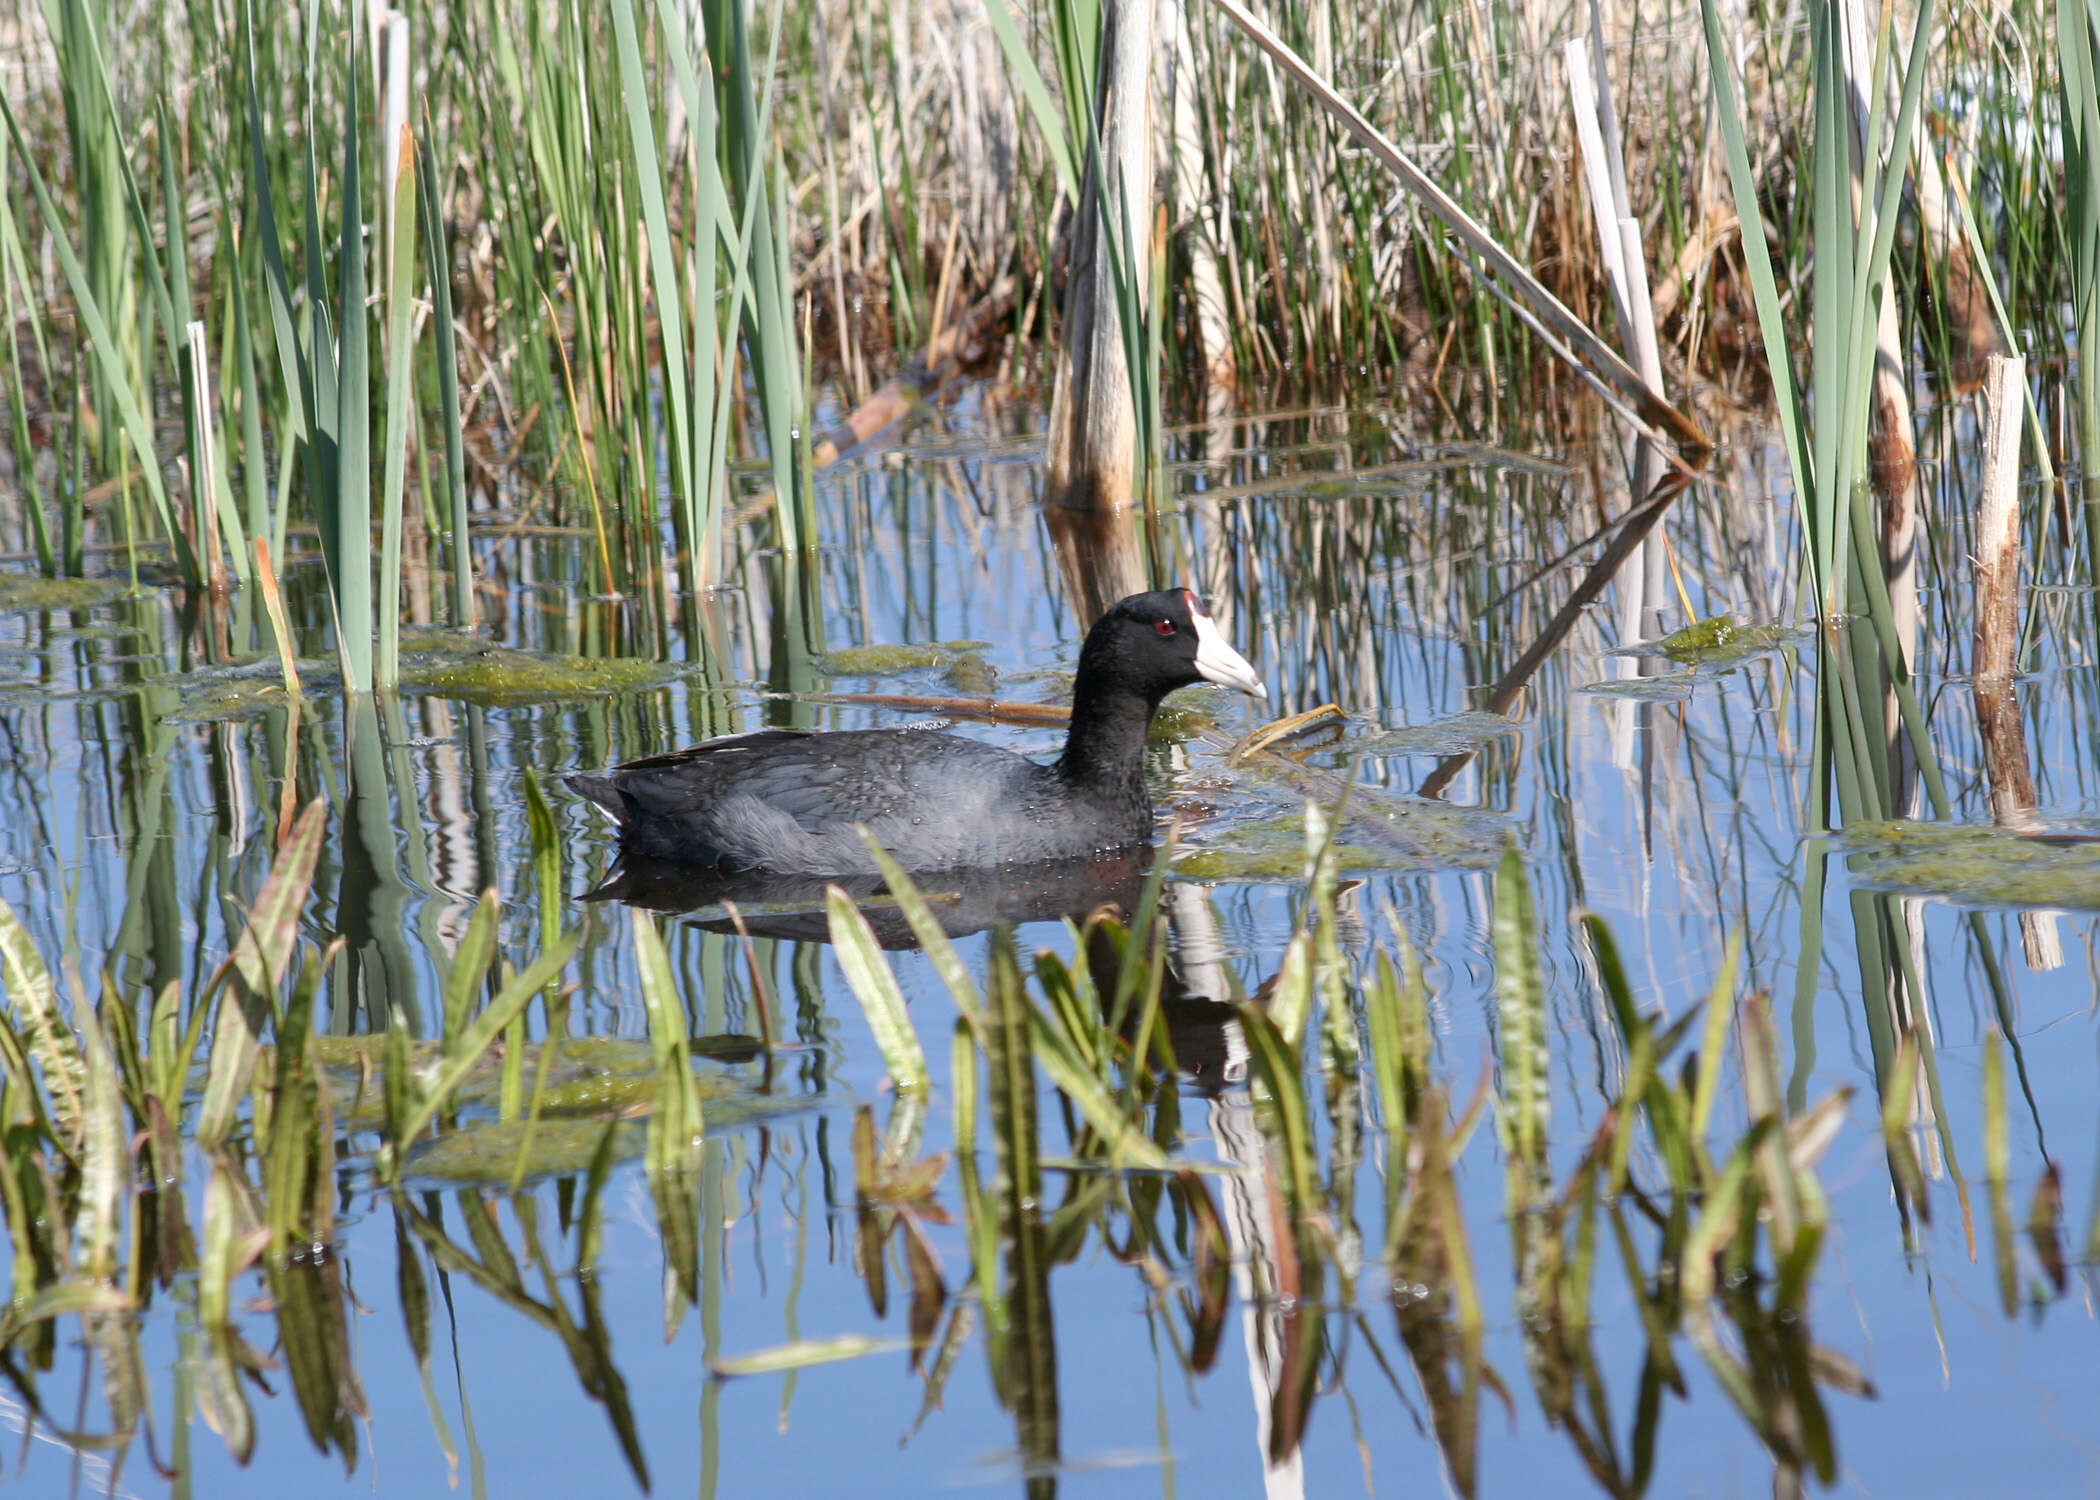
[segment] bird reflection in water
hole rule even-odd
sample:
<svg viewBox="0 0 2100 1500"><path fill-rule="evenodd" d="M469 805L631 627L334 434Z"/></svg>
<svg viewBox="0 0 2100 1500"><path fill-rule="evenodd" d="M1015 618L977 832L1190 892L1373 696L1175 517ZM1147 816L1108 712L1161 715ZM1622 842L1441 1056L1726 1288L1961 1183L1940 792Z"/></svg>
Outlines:
<svg viewBox="0 0 2100 1500"><path fill-rule="evenodd" d="M823 899L827 885L836 884L857 904L882 948L894 951L916 949L918 942L879 875L846 876L833 880L755 872L732 872L629 854L583 900L612 901L663 913L686 914L701 929L734 934L739 918L750 937L828 944L830 935ZM1127 923L1137 908L1158 851L1140 846L1086 857L920 876L921 889L947 937L959 939L1004 923L1012 927L1069 919L1083 929L1097 912ZM1177 1066L1189 1084L1210 1094L1245 1078L1246 1055L1224 964L1217 961L1213 923L1188 931L1189 893L1201 897L1201 888L1170 882L1161 900L1175 935L1159 1000ZM1120 954L1106 933L1090 931L1086 957L1102 995L1114 994Z"/></svg>

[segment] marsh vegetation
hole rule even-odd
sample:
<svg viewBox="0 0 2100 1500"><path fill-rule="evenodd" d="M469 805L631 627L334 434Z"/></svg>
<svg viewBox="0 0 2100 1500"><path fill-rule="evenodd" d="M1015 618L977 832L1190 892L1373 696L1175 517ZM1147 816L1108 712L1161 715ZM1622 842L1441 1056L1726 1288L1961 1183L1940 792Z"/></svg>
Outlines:
<svg viewBox="0 0 2100 1500"><path fill-rule="evenodd" d="M56 0L0 20L0 399L0 1212L8 1231L0 1377L12 1484L187 1496L375 1482L408 1492L1060 1490L1671 1494L1702 1488L2083 1492L2100 1156L2091 1113L2100 899L2100 515L2081 474L2100 441L2100 93L2095 22L2081 7L1450 5L753 4L121 7ZM1030 754L1054 749L1078 642L1104 598L1185 579L1269 684L1266 710L1202 687L1169 700L1149 748L1159 847L1006 871L741 885L627 860L554 777L732 730L949 721Z"/></svg>

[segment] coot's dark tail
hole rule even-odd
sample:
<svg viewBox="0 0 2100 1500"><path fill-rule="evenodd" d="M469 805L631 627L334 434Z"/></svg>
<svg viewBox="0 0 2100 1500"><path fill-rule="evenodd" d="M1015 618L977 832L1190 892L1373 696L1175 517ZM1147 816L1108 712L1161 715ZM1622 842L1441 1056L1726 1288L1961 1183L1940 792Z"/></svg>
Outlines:
<svg viewBox="0 0 2100 1500"><path fill-rule="evenodd" d="M570 773L561 778L568 787L603 810L616 825L624 829L629 821L629 810L625 799L611 777L581 773Z"/></svg>

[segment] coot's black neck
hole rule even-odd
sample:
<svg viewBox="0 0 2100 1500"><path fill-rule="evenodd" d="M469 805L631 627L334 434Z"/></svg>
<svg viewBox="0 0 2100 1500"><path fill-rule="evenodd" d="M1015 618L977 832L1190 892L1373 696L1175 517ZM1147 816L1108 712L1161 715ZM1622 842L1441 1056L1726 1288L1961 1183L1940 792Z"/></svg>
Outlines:
<svg viewBox="0 0 2100 1500"><path fill-rule="evenodd" d="M1055 769L1067 783L1106 803L1141 810L1148 821L1150 805L1144 774L1144 756L1148 727L1159 698L1086 671L1082 661L1067 741Z"/></svg>

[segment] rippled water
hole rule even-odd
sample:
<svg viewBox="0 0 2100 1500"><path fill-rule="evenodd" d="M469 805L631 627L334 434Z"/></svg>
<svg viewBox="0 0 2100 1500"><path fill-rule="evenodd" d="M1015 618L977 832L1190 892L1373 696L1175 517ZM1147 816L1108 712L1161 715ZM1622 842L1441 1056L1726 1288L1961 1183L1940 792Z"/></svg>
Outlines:
<svg viewBox="0 0 2100 1500"><path fill-rule="evenodd" d="M1535 887L1548 1005L1553 1161L1573 1165L1616 1099L1626 1063L1573 914L1609 921L1641 1004L1678 1015L1700 1000L1739 930L1749 983L1773 996L1790 1106L1855 1091L1821 1172L1833 1224L1809 1295L1815 1339L1866 1373L1872 1395L1825 1391L1842 1485L1880 1494L2090 1493L2100 1486L2099 1350L2084 1258L2097 1171L2095 889L2066 886L2063 912L1967 911L1945 900L1868 896L1832 856L1819 968L1802 981L1802 898L1829 844L1804 837L1817 656L1789 635L1728 664L1682 668L1607 654L1622 640L1607 609L1588 614L1503 724L1473 711L1567 593L1571 568L1502 597L1597 525L1588 463L1429 440L1404 414L1367 409L1228 420L1178 436L1168 575L1190 577L1266 679L1278 714L1333 701L1350 716L1340 740L1293 754L1397 815L1402 836L1350 841L1341 931L1361 965L1393 912L1426 958L1439 1073L1462 1106L1495 1060L1492 868L1513 836ZM668 1341L658 1222L639 1166L618 1166L603 1191L602 1254L576 1276L578 1177L541 1177L519 1198L422 1180L416 1207L454 1242L515 1258L528 1302L498 1296L405 1231L371 1175L372 1136L344 1137L333 1264L350 1296L348 1361L364 1403L342 1453L319 1451L282 1372L255 1393L256 1451L242 1468L189 1403L197 1330L179 1286L141 1315L153 1442L76 1459L84 1489L207 1495L369 1487L388 1494L779 1493L1394 1494L1459 1488L1395 1321L1413 1291L1381 1268L1383 1158L1359 1174L1358 1250L1297 1304L1250 1297L1272 1243L1258 1174L1217 1178L1238 1263L1216 1364L1189 1374L1172 1297L1095 1235L1050 1273L1055 1431L1058 1464L1035 1463L967 1322L935 1400L904 1347L908 1283L893 1262L881 1317L856 1257L853 1106L886 1107L883 1064L829 946L759 935L753 949L783 1053L766 1110L710 1129L700 1210L701 1294ZM321 995L328 1032L371 1031L394 1006L432 1035L444 970L484 886L503 894L502 952L520 962L541 945L523 784L739 727L887 725L924 713L774 696L779 690L1059 698L1084 625L1040 510L1038 446L969 402L943 431L830 472L819 490L824 542L796 601L756 543L700 629L668 633L671 682L602 696L406 695L359 716L322 691L293 728L283 706L203 698L197 637L165 592L69 611L0 614L0 890L48 957L115 971L131 996L201 988L267 871L287 773L334 810L303 933L348 940ZM1273 973L1302 903L1293 823L1307 780L1229 767L1218 744L1253 726L1241 699L1196 694L1214 729L1154 749L1162 808L1185 823L1169 896L1181 969L1215 991L1251 996ZM1499 1158L1485 1137L1460 1162L1461 1198L1488 1321L1477 1488L1494 1495L1590 1492L1596 1464L1541 1411L1518 1312ZM2054 587L2033 596L2034 673L2020 685L2042 819L2071 833L2100 827L2100 690L2090 592ZM1791 605L1791 516L1755 451L1733 454L1670 524L1697 613L1784 622ZM1888 913L1906 934L1927 992L1938 1089L1916 1106L1932 1223L1898 1214L1879 1122L1874 1010L1888 1001L1854 961L1854 922ZM577 596L576 538L507 540L484 540L490 639L538 650L655 655L619 603ZM558 789L565 923L582 925L571 1026L592 1035L645 1036L626 908L579 898L612 864L603 824ZM1764 1492L1774 1459L1704 1363L1679 1340L1684 1391L1656 1398L1650 1494ZM1966 660L1961 527L1934 534L1920 680L1959 821L1990 821ZM1262 1156L1245 1088L1243 1043L1197 1014L1176 1047L1211 1070L1184 1091L1185 1156L1244 1167ZM752 971L733 937L675 916L665 926L697 1036L761 1032ZM35 1386L47 1414L8 1472L33 1493L60 1493L77 1467L54 1427L107 1430L110 1413L81 1348L63 1338ZM1621 1463L1636 1449L1644 1337L1634 1296L1614 1263L1595 1282L1596 1401ZM2005 1311L1985 1185L1982 1050L1994 1024L2010 1039L2014 1311ZM952 1000L918 953L894 957L937 1080L924 1150L946 1149ZM1273 1464L1265 1455L1280 1348L1319 1329L1328 1341L1302 1447ZM870 1333L897 1346L802 1372L711 1380L710 1363L788 1341ZM2070 1277L2059 1293L2027 1211L2050 1165L2062 1180ZM925 1225L950 1292L969 1281L964 1227ZM323 607L310 567L290 580L309 655L323 653ZM267 1352L279 1336L263 1279L247 1275L242 1327ZM1045 753L1055 732L965 723L962 731ZM1716 1130L1739 1132L1746 1113L1731 1069ZM1021 949L1070 946L1061 924L1030 922ZM848 647L945 644L901 661ZM1047 1193L1067 1203L1087 1179L1051 1172ZM20 1383L3 1397L16 1427L29 1426Z"/></svg>

